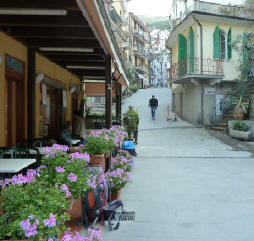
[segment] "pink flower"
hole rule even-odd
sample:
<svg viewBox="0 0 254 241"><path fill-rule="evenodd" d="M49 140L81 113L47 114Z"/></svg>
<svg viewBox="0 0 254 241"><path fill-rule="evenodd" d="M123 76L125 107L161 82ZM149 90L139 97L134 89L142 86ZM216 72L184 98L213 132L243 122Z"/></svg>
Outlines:
<svg viewBox="0 0 254 241"><path fill-rule="evenodd" d="M44 222L44 226L47 227L52 227L56 226L56 216L51 213L50 214L50 218L49 219L45 219Z"/></svg>
<svg viewBox="0 0 254 241"><path fill-rule="evenodd" d="M67 178L72 182L76 182L77 181L77 177L74 173L70 173Z"/></svg>
<svg viewBox="0 0 254 241"><path fill-rule="evenodd" d="M56 172L61 173L65 172L65 169L59 166L60 167L56 167Z"/></svg>

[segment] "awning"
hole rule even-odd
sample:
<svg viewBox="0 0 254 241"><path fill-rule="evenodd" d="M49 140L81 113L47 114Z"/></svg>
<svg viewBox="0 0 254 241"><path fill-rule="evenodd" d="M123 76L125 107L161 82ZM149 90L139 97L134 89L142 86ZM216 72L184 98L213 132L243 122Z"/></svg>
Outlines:
<svg viewBox="0 0 254 241"><path fill-rule="evenodd" d="M145 80L143 81L148 81L148 79L147 79L141 74L134 70L134 71L138 76L138 78Z"/></svg>
<svg viewBox="0 0 254 241"><path fill-rule="evenodd" d="M96 82L85 82L85 95L88 97L105 97L105 83L101 82L102 83ZM115 96L115 83L112 83L112 96Z"/></svg>

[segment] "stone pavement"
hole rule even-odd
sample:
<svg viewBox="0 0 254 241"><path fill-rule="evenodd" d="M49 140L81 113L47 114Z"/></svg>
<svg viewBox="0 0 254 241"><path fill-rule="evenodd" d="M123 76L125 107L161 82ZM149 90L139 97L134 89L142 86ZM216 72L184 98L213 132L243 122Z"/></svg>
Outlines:
<svg viewBox="0 0 254 241"><path fill-rule="evenodd" d="M253 227L254 219L254 159L251 152L239 151L211 136L206 130L195 127L183 121L171 122L166 121L167 114L166 110L171 94L169 89L146 89L140 90L126 101L124 105L124 111L130 104L138 109L141 117L139 136L139 143L136 149L138 154L135 160L135 169L132 174L134 179L123 189L121 197L127 210L136 211L136 222L121 222L119 230L110 232L105 228L103 235L105 241L111 240L116 241L254 241L254 231ZM149 112L148 101L152 94L155 94L159 101L159 108L156 121L152 120Z"/></svg>

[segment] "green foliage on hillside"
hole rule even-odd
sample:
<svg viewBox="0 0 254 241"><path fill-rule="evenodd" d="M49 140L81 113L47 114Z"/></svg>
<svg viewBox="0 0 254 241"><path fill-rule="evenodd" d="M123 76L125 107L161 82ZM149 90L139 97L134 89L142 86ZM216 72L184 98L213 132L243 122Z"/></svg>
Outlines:
<svg viewBox="0 0 254 241"><path fill-rule="evenodd" d="M149 16L139 15L141 16L137 16L143 21L146 22L147 25L151 30L156 29L166 30L170 30L170 26L168 16Z"/></svg>

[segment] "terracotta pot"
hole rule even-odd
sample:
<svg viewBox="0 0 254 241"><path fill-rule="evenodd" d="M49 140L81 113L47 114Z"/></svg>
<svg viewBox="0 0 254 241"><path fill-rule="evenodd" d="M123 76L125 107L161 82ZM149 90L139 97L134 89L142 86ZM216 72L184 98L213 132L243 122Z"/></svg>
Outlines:
<svg viewBox="0 0 254 241"><path fill-rule="evenodd" d="M233 114L233 118L236 120L243 120L244 118L244 113L242 108L240 107L239 107L235 109Z"/></svg>
<svg viewBox="0 0 254 241"><path fill-rule="evenodd" d="M115 192L111 192L111 201L115 200L119 200L120 198L121 193L121 189L119 189L119 190Z"/></svg>
<svg viewBox="0 0 254 241"><path fill-rule="evenodd" d="M96 167L102 166L103 171L105 171L105 155L103 154L99 155L90 155L90 161L89 166L98 166Z"/></svg>
<svg viewBox="0 0 254 241"><path fill-rule="evenodd" d="M83 229L82 216L82 199L80 196L76 201L72 196L71 201L71 205L72 207L67 212L70 216L70 220L65 222L65 226L71 230L71 232L75 232L75 231L79 232ZM64 235L64 234L63 230L60 236L59 234L59 239L62 239Z"/></svg>

